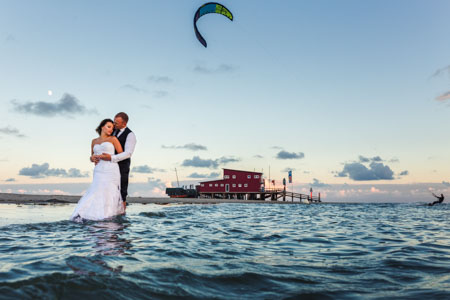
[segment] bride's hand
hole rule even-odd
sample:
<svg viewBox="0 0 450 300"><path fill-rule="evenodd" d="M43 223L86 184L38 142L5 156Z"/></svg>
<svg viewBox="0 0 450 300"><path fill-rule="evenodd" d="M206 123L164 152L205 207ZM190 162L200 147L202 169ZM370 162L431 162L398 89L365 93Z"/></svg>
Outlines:
<svg viewBox="0 0 450 300"><path fill-rule="evenodd" d="M91 157L91 161L95 163L96 164L98 164L99 160L100 162L100 157L97 155L92 155Z"/></svg>

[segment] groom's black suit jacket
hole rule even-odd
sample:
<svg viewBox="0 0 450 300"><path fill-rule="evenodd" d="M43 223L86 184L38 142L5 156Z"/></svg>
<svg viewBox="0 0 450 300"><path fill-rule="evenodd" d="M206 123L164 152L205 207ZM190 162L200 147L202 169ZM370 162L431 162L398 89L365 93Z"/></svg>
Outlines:
<svg viewBox="0 0 450 300"><path fill-rule="evenodd" d="M124 152L125 149L125 144L128 134L132 132L128 127L126 127L122 134L118 137L116 136L120 143ZM129 158L118 162L121 171L123 167L128 166L128 169L132 160ZM115 153L117 154L117 150Z"/></svg>
<svg viewBox="0 0 450 300"><path fill-rule="evenodd" d="M128 180L130 169L131 159L129 158L118 162L121 176L121 192L123 201L125 201L126 200L128 184ZM121 145L123 150L125 150L125 144L128 134L132 132L127 126L125 129L119 137L116 136L119 141ZM117 150L115 153L117 154Z"/></svg>

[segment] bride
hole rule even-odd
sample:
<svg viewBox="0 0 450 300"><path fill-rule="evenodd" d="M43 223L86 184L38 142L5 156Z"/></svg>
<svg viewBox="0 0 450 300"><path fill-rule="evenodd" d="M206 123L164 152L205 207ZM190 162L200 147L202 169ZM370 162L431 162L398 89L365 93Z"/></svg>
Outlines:
<svg viewBox="0 0 450 300"><path fill-rule="evenodd" d="M73 213L69 219L73 221L80 222L83 220L100 220L112 217L124 213L120 190L120 173L118 164L110 161L101 160L95 165L92 184L79 201ZM114 125L112 119L105 119L100 124L96 130L100 137L92 140L91 149L91 158L95 158L95 156L103 153L114 154L123 152L122 146L116 137L111 135L114 129Z"/></svg>

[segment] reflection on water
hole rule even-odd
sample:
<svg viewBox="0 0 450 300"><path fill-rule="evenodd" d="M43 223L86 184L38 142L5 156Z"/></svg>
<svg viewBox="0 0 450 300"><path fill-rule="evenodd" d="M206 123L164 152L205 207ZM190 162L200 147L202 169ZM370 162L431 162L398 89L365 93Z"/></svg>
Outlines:
<svg viewBox="0 0 450 300"><path fill-rule="evenodd" d="M123 269L123 265L112 267L105 261L105 256L112 256L129 255L126 250L130 250L132 246L131 240L126 238L126 230L131 224L123 217L117 217L112 219L99 222L86 222L80 225L85 228L84 236L87 241L90 241L94 252L89 255L84 257L78 256L72 256L67 259L66 263L76 274L93 276L95 275L107 273L120 273Z"/></svg>
<svg viewBox="0 0 450 300"><path fill-rule="evenodd" d="M125 230L131 225L120 218L118 218L115 220L99 222L94 222L85 224L87 230L85 235L87 239L92 240L94 249L97 254L102 255L108 255L112 256L117 255L123 255L127 254L126 251L132 248L131 240L125 238Z"/></svg>

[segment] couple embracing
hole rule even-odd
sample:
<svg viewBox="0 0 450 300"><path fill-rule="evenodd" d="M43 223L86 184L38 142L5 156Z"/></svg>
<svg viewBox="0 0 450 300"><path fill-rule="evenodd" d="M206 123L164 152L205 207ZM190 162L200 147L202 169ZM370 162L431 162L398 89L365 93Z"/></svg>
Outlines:
<svg viewBox="0 0 450 300"><path fill-rule="evenodd" d="M114 121L110 119L104 119L96 129L99 137L93 140L91 146L91 155L90 159L95 165L92 184L79 201L73 213L69 220L80 222L84 220L101 220L125 213L128 182L130 167L130 158L134 151L136 143L136 138L133 132L127 127L128 119L128 114L121 112L115 116Z"/></svg>

